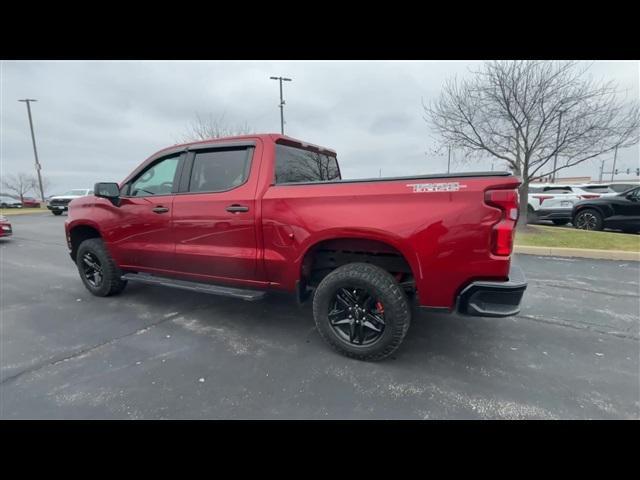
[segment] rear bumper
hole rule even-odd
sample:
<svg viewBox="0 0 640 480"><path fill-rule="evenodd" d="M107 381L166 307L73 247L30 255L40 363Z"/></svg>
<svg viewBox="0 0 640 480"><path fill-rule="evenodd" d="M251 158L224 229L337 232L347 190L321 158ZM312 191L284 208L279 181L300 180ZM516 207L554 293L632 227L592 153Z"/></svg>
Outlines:
<svg viewBox="0 0 640 480"><path fill-rule="evenodd" d="M12 233L12 229L11 225L5 224L4 224L0 226L0 237L11 236L13 232Z"/></svg>
<svg viewBox="0 0 640 480"><path fill-rule="evenodd" d="M543 220L551 220L555 219L570 220L572 219L572 208L564 208L560 209L541 209L536 212L537 218Z"/></svg>
<svg viewBox="0 0 640 480"><path fill-rule="evenodd" d="M520 312L520 303L527 285L526 279L520 267L511 265L508 280L504 282L486 281L479 281L473 282L463 289L457 300L456 308L459 313L472 316L497 317L503 317L515 315Z"/></svg>

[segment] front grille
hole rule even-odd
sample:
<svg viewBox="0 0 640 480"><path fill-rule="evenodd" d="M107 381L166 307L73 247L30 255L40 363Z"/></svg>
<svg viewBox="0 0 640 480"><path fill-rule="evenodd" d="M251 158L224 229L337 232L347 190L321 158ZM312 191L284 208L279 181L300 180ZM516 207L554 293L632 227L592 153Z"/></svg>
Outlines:
<svg viewBox="0 0 640 480"><path fill-rule="evenodd" d="M53 199L50 201L50 205L66 205L72 200L70 199Z"/></svg>

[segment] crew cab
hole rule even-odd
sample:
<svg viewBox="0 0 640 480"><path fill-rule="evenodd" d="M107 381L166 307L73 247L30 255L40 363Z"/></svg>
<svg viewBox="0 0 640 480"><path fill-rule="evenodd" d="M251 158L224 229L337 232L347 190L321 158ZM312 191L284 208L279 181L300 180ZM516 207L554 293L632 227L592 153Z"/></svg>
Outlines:
<svg viewBox="0 0 640 480"><path fill-rule="evenodd" d="M299 302L312 301L314 318L320 335L341 354L364 360L379 360L393 353L405 338L411 319L412 303L426 309L475 316L507 316L516 314L527 283L520 269L510 263L518 211L520 180L507 172L494 172L351 180L342 179L335 151L281 135L259 134L176 145L153 154L120 183L96 183L93 195L71 200L65 231L70 254L87 289L96 296L119 294L130 280L257 301L271 290L294 293Z"/></svg>

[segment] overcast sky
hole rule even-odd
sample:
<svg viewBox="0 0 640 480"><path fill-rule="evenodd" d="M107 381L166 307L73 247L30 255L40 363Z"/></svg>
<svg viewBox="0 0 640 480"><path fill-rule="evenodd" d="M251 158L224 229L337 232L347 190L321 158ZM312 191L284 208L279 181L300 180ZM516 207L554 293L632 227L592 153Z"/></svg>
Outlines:
<svg viewBox="0 0 640 480"><path fill-rule="evenodd" d="M423 118L422 101L436 98L444 81L449 77L466 75L479 62L407 61L230 62L196 61L2 61L0 68L0 174L34 173L34 162L25 104L16 101L21 98L36 98L32 108L37 144L44 175L52 182L50 193L58 193L71 188L91 187L97 181L120 181L142 161L157 150L176 143L196 113L217 116L223 114L229 123L246 123L258 132L279 132L278 84L268 76L280 75L293 78L293 82L285 83L285 130L288 135L337 150L344 178L378 176L380 168L383 176L408 175L446 171L446 158L425 154L434 144ZM590 72L596 78L616 80L634 98L640 98L640 62L601 61L594 63ZM640 156L638 145L619 152L618 163L619 168L637 168ZM597 180L600 160L593 160L564 171L560 175L590 175ZM489 170L492 164L488 160L470 165L453 164L456 170Z"/></svg>

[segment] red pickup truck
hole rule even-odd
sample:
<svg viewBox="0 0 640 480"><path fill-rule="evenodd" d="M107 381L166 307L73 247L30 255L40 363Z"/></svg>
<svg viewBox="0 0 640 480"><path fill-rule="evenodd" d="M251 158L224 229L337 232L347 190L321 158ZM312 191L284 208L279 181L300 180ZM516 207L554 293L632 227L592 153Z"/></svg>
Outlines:
<svg viewBox="0 0 640 480"><path fill-rule="evenodd" d="M67 244L85 287L97 297L119 293L130 280L252 300L260 299L269 289L294 293L300 303L312 298L314 317L319 333L330 345L347 356L365 360L384 359L399 347L410 325L412 304L428 309L480 316L507 316L516 314L527 283L521 271L511 264L512 243L519 210L518 179L506 172L347 180L342 179L335 151L277 134L262 134L212 140L169 147L149 157L121 183L96 183L94 195L72 200L65 225Z"/></svg>

